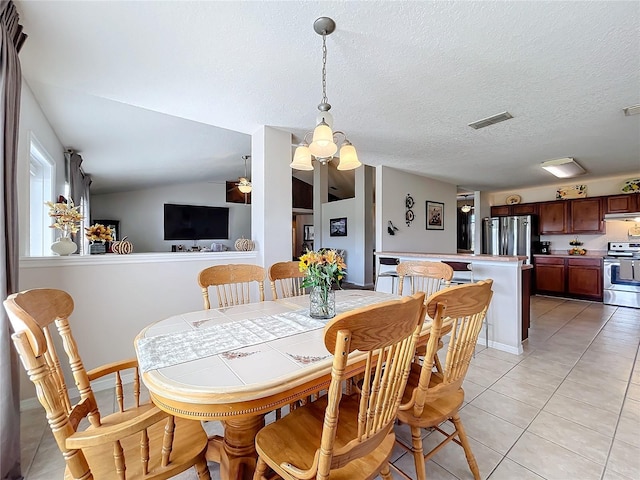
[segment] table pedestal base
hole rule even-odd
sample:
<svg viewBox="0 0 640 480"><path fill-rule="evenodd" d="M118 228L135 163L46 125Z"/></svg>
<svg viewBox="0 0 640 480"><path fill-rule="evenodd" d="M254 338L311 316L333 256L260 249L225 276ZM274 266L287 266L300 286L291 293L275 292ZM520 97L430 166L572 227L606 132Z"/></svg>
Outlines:
<svg viewBox="0 0 640 480"><path fill-rule="evenodd" d="M242 418L229 418L224 421L224 438L214 437L210 438L207 454L207 460L219 461L221 478L225 480L252 480L257 460L257 454L255 448L255 437L257 433L265 424L264 415L254 417Z"/></svg>

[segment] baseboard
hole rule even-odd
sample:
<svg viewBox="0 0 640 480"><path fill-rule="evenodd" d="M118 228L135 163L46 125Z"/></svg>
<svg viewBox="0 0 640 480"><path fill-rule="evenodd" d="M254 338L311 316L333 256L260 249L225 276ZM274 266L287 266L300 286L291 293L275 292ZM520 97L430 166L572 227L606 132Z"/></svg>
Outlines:
<svg viewBox="0 0 640 480"><path fill-rule="evenodd" d="M110 375L91 382L92 391L96 392L103 391L115 388L115 383L114 378L116 376ZM21 412L26 410L33 409L41 405L37 397L29 397L31 398L24 399L20 401L20 410ZM133 383L134 376L134 372L127 372L122 374L121 373L122 384L128 384ZM69 388L69 395L71 399L79 397L79 392L77 387Z"/></svg>

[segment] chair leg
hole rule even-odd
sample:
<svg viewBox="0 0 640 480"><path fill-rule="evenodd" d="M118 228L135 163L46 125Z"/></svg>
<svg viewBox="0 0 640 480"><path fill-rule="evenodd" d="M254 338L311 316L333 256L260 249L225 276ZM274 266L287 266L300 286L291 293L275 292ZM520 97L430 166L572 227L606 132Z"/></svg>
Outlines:
<svg viewBox="0 0 640 480"><path fill-rule="evenodd" d="M264 476L268 467L266 462L260 457L258 457L258 458L253 478L253 480L262 480L265 478Z"/></svg>
<svg viewBox="0 0 640 480"><path fill-rule="evenodd" d="M381 476L383 480L393 480L393 477L390 472L389 464L387 462L380 471L380 476Z"/></svg>
<svg viewBox="0 0 640 480"><path fill-rule="evenodd" d="M421 431L420 427L411 427L412 439L412 452L414 457L414 461L416 470L417 480L426 480L426 471L425 462L422 444Z"/></svg>
<svg viewBox="0 0 640 480"><path fill-rule="evenodd" d="M209 469L208 468L206 460L203 460L195 464L195 467L197 475L199 480L211 480L210 473Z"/></svg>
<svg viewBox="0 0 640 480"><path fill-rule="evenodd" d="M470 469L473 475L475 480L481 480L479 469L475 458L473 454L465 431L458 413L456 413L451 419L455 426L461 444L464 450L467 460Z"/></svg>

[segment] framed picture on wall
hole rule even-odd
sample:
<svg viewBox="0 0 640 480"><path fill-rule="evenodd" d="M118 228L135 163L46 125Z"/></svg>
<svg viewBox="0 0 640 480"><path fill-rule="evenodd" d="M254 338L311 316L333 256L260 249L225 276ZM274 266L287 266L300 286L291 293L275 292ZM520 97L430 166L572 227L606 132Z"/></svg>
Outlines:
<svg viewBox="0 0 640 480"><path fill-rule="evenodd" d="M444 230L444 203L430 201L426 201L426 230Z"/></svg>
<svg viewBox="0 0 640 480"><path fill-rule="evenodd" d="M314 239L314 225L304 225L304 236L303 240L306 242L315 240Z"/></svg>
<svg viewBox="0 0 640 480"><path fill-rule="evenodd" d="M330 236L347 236L347 218L345 217L340 218L330 219Z"/></svg>

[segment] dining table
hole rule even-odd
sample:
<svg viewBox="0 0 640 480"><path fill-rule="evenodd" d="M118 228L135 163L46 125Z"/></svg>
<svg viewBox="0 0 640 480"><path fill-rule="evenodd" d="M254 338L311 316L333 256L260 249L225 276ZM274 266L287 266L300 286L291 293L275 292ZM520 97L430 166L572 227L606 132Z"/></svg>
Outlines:
<svg viewBox="0 0 640 480"><path fill-rule="evenodd" d="M179 314L151 324L143 329L135 338L135 348L142 379L155 405L172 415L203 421L222 420L225 436L210 438L206 459L219 461L221 479L245 480L252 478L256 463L255 435L265 424L265 414L306 398L328 388L331 378L332 354L324 345L323 328L331 319L317 319L309 317L309 296L293 297ZM336 314L378 303L401 299L397 295L365 290L336 290ZM355 376L365 369L365 355L350 357L347 374ZM423 344L428 340L429 327L425 322L419 342Z"/></svg>

